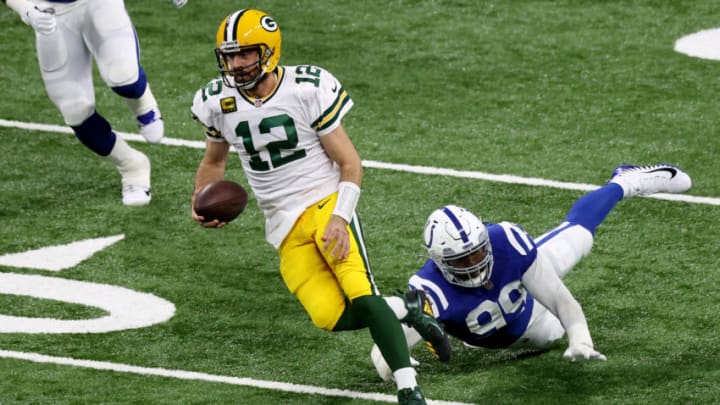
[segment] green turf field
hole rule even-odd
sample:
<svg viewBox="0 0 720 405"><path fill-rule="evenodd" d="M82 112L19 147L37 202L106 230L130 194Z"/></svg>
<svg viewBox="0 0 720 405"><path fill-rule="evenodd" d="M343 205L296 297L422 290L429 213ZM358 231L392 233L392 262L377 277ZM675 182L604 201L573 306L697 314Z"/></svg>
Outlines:
<svg viewBox="0 0 720 405"><path fill-rule="evenodd" d="M689 196L709 198L679 201L639 198L622 202L599 229L593 251L565 280L583 307L597 348L609 357L606 363L573 364L562 361L564 344L548 352L472 351L454 341L455 357L447 364L436 363L420 346L412 353L420 362L418 379L428 399L452 402L495 404L720 403L719 314L720 178L718 109L720 62L692 58L672 50L678 37L719 26L715 1L435 1L427 0L334 2L192 0L179 11L162 0L127 0L126 5L140 37L143 64L164 116L167 138L202 142L205 136L189 115L193 93L215 76L214 37L219 21L234 10L248 6L263 9L277 19L283 33L282 64L317 64L334 73L356 102L344 124L367 165L359 208L376 280L386 293L405 286L408 276L423 263L421 233L427 214L444 203L466 205L489 221L512 220L536 236L557 225L582 190L393 170L372 164L399 164L601 186L617 164L671 162L684 167L694 179ZM396 387L378 379L368 355L372 342L366 331L329 334L316 329L281 281L275 252L264 240L263 221L253 197L242 216L221 230L205 230L190 221L189 202L195 170L203 152L195 147L133 143L153 161L153 202L149 207L127 208L120 204L120 179L113 167L90 153L69 133L22 129L9 124L0 126L0 256L78 241L120 235L125 237L79 264L60 272L0 265L0 275L38 276L111 285L164 298L176 307L169 321L140 329L88 334L0 333L0 404L136 403L141 404L367 404L392 400ZM47 98L37 67L32 30L6 7L0 5L0 92L0 120L63 126L62 117ZM0 316L77 320L105 316L104 309L0 292ZM117 131L137 133L125 103L96 79L97 110L111 121ZM227 178L246 184L238 160L231 160ZM299 394L298 385L312 388Z"/></svg>

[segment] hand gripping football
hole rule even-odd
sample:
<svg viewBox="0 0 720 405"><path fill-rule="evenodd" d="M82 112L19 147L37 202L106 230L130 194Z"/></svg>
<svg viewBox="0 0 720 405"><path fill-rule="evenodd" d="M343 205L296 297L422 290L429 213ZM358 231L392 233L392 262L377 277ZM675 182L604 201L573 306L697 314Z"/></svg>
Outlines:
<svg viewBox="0 0 720 405"><path fill-rule="evenodd" d="M197 195L194 202L194 209L197 214L204 217L206 222L216 219L222 222L229 222L236 218L246 207L248 195L246 191L241 185L231 181L223 180L207 184Z"/></svg>

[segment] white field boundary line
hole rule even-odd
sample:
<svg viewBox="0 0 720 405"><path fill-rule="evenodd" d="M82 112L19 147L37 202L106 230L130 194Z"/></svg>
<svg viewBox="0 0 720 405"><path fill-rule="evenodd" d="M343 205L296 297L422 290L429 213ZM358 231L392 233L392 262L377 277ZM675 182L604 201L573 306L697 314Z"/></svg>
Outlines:
<svg viewBox="0 0 720 405"><path fill-rule="evenodd" d="M380 393L369 393L296 384L227 376L215 375L197 372L142 367L116 363L51 356L42 354L0 350L0 358L23 360L34 362L78 367L153 376L221 383L296 393L363 399L392 403L396 403L398 397ZM30 123L0 119L0 127L9 127L37 131L73 134L72 128L64 126ZM202 149L206 146L203 141L189 141L165 137L161 143L173 146L181 146ZM116 131L117 134L130 141L146 142L141 135L120 132ZM441 405L473 405L465 403L436 400L428 400L428 404Z"/></svg>
<svg viewBox="0 0 720 405"><path fill-rule="evenodd" d="M388 163L368 160L363 160L362 163L364 167L390 170L429 175L435 175L474 179L502 183L548 187L567 190L588 191L596 190L600 186L588 184L556 181L538 178L532 178L503 174L499 175L481 172L450 169L425 166L418 166L403 164ZM23 122L0 119L0 127L7 127L37 131L73 134L72 129L66 126ZM645 198L693 203L720 206L720 198L695 196L684 194L674 194L658 193ZM205 141L193 141L164 137L161 143L165 145L188 147L198 149L205 149ZM140 142L146 142L142 135L116 131L116 134L121 135L125 140Z"/></svg>
<svg viewBox="0 0 720 405"><path fill-rule="evenodd" d="M397 398L385 394L375 393L365 393L293 384L234 377L220 376L202 373L156 368L149 368L104 362L50 356L34 353L28 353L0 350L0 357L24 360L40 363L48 363L146 375L151 375L191 380L197 380L280 390L284 391L375 400L394 403ZM363 160L363 167L385 169L420 174L450 176L513 184L550 187L570 190L589 191L599 188L596 185L562 182L536 178L527 178L510 175L500 175L478 172L390 163ZM0 119L0 127L6 127L37 131L74 134L70 127L48 124L30 123ZM720 199L716 198L669 194L656 194L649 198L688 202L697 204L720 205ZM160 144L203 149L206 144L201 141L191 141L165 137ZM146 142L141 135L115 131L128 141ZM445 405L460 404L462 403L428 400L430 404Z"/></svg>
<svg viewBox="0 0 720 405"><path fill-rule="evenodd" d="M38 363L72 366L82 368L161 377L219 383L303 394L307 394L370 400L382 402L397 403L397 396L378 393L370 393L297 384L209 374L197 372L159 368L149 368L109 362L90 360L83 360L64 357L58 357L34 353L0 350L0 358L23 360ZM428 400L428 404L441 405L473 405L467 403L433 400Z"/></svg>

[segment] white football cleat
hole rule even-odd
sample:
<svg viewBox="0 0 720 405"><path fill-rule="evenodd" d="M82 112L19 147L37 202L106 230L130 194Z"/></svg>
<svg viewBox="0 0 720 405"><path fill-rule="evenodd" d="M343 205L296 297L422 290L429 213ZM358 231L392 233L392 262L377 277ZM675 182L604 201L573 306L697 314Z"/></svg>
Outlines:
<svg viewBox="0 0 720 405"><path fill-rule="evenodd" d="M371 358L378 374L383 381L387 382L394 381L394 377L391 370L386 362L383 357L377 345L373 345L371 352Z"/></svg>
<svg viewBox="0 0 720 405"><path fill-rule="evenodd" d="M134 185L123 186L122 193L122 201L124 205L129 206L137 206L148 205L151 200L151 193L150 189L145 187Z"/></svg>
<svg viewBox="0 0 720 405"><path fill-rule="evenodd" d="M141 135L150 143L159 143L164 136L164 125L161 114L158 108L156 107L146 113L136 117Z"/></svg>
<svg viewBox="0 0 720 405"><path fill-rule="evenodd" d="M139 205L146 205L150 202L151 196L150 192L151 170L151 166L150 161L146 155L139 151L129 146L125 140L120 137L116 137L115 143L110 153L106 158L114 164L121 175L122 181L122 200L123 204L132 206Z"/></svg>
<svg viewBox="0 0 720 405"><path fill-rule="evenodd" d="M120 165L118 169L122 177L122 201L124 205L133 206L147 205L151 202L150 179L150 175L151 167L150 162L146 155L137 150L133 150L132 158Z"/></svg>
<svg viewBox="0 0 720 405"><path fill-rule="evenodd" d="M383 357L377 344L374 344L371 350L371 358L378 374L384 382L396 381L392 371ZM411 356L410 361L412 367L418 367L420 364L416 359Z"/></svg>
<svg viewBox="0 0 720 405"><path fill-rule="evenodd" d="M648 166L622 165L616 168L610 181L621 186L623 190L625 198L641 195L647 195L661 192L674 193L681 193L686 191L691 188L692 183L689 175L677 166L669 164L657 164Z"/></svg>

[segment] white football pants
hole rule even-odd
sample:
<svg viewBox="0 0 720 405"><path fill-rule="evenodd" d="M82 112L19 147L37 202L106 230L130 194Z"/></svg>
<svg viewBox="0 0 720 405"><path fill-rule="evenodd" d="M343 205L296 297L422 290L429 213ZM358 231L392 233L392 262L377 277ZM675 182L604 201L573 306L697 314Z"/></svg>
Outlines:
<svg viewBox="0 0 720 405"><path fill-rule="evenodd" d="M581 226L565 222L534 240L538 245L538 264L544 266L550 266L561 279L583 258L589 254L593 244L593 236L587 229ZM524 348L545 349L550 347L565 336L565 331L560 322L549 310L536 301L530 322L526 331L510 348Z"/></svg>
<svg viewBox="0 0 720 405"><path fill-rule="evenodd" d="M138 47L134 28L122 0L81 0L64 12L58 6L57 23L57 30L51 35L36 34L37 53L42 76L49 97L61 112L67 126L77 126L86 120L95 110L92 63L94 57L102 78L110 88L134 83L139 77ZM40 7L53 3L41 2Z"/></svg>

